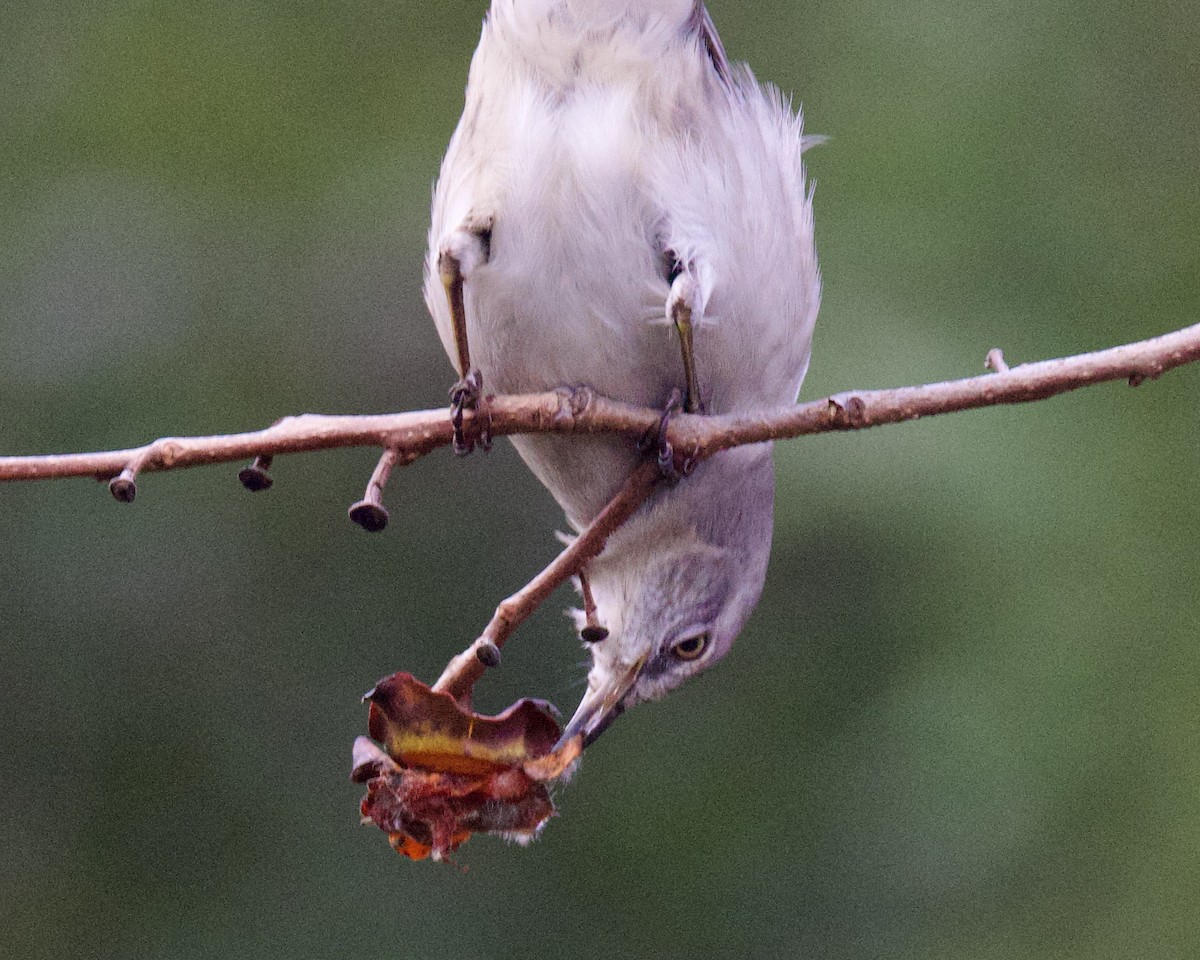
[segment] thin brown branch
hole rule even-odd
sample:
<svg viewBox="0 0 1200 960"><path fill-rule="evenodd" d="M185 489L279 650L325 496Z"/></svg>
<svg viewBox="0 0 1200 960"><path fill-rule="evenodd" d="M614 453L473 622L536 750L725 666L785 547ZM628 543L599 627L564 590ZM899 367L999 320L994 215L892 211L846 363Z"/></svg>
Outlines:
<svg viewBox="0 0 1200 960"><path fill-rule="evenodd" d="M1134 387L1169 370L1200 360L1200 323L1156 338L1071 357L1022 364L999 372L958 380L892 389L846 392L784 410L755 416L710 418L679 416L672 424L669 436L677 451L701 458L734 446L825 432L855 430L977 408L1037 401L1101 382L1125 380Z"/></svg>
<svg viewBox="0 0 1200 960"><path fill-rule="evenodd" d="M348 512L349 518L368 532L380 532L385 528L389 520L389 514L382 502L382 493L392 470L400 460L400 456L396 448L386 448L383 453L369 481L363 499L350 506Z"/></svg>
<svg viewBox="0 0 1200 960"><path fill-rule="evenodd" d="M892 389L848 392L790 408L747 416L674 416L665 434L679 468L734 446L826 432L853 430L986 406L1032 402L1099 382L1124 379L1134 386L1176 367L1200 360L1199 324L1159 337L1078 356L1008 367L999 349L988 353L987 364L994 373L960 380ZM407 464L453 441L454 425L445 409L385 415L357 416L292 416L258 432L205 437L163 438L138 448L109 452L0 458L0 481L82 476L111 481L110 489L117 500L133 501L137 474L255 458L238 476L250 490L264 490L272 484L267 471L273 456L345 447L373 446L384 450L362 500L352 508L352 517L369 529L380 529L386 520L381 491L393 466ZM435 687L467 701L473 685L489 666L499 665L500 649L515 630L558 586L601 553L608 539L649 496L660 473L659 464L645 463L636 468L626 485L579 537L526 586L501 603L480 638L450 662ZM494 397L487 406L490 433L609 433L640 437L660 424L661 412L635 407L577 389L530 395Z"/></svg>
<svg viewBox="0 0 1200 960"><path fill-rule="evenodd" d="M1030 402L1105 381L1126 380L1135 385L1200 358L1199 324L1159 337L1078 356L1025 364L1007 370L960 380L891 389L847 392L793 407L751 416L711 416L681 415L673 419L667 435L679 457L703 458L733 446L825 432L854 430L980 407ZM286 418L263 430L241 434L160 439L142 447L107 452L0 458L0 481L89 476L105 481L127 472L142 473L337 448L362 446L396 450L400 463L407 463L452 442L453 430L448 411L442 409L384 415L336 416L309 414ZM562 390L539 394L495 397L490 405L491 432L496 435L537 432L643 434L658 423L660 412L619 403L585 390Z"/></svg>
<svg viewBox="0 0 1200 960"><path fill-rule="evenodd" d="M453 428L447 408L422 411L374 415L334 415L306 414L284 418L266 429L246 433L192 437L165 437L138 448L102 452L0 457L0 481L85 477L107 480L116 477L132 465L135 472L142 473L241 461L247 459L352 447L396 449L399 463L409 463L452 442ZM510 434L532 432L640 434L659 421L660 413L609 400L586 390L563 390L539 394L493 397L490 407L493 434Z"/></svg>
<svg viewBox="0 0 1200 960"><path fill-rule="evenodd" d="M452 659L434 686L433 690L449 692L458 699L468 700L472 687L488 667L498 665L498 652L517 628L566 580L582 571L586 564L602 552L609 538L637 509L648 498L660 476L658 464L645 461L636 467L624 485L582 533L577 537L545 568L524 587L500 603L482 634L464 651Z"/></svg>

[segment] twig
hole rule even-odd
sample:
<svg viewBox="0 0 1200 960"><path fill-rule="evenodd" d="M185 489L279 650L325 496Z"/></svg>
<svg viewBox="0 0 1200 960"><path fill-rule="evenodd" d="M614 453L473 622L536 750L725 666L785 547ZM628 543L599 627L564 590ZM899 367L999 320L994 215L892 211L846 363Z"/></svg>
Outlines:
<svg viewBox="0 0 1200 960"><path fill-rule="evenodd" d="M488 667L498 665L498 652L516 629L566 580L582 571L585 565L603 551L608 539L637 509L650 495L661 474L657 463L643 462L636 467L625 484L581 534L577 537L545 568L524 587L500 603L482 635L449 663L432 689L451 693L456 699L467 700L474 685Z"/></svg>
<svg viewBox="0 0 1200 960"><path fill-rule="evenodd" d="M348 511L349 518L368 532L380 532L386 527L389 520L389 514L382 502L382 492L392 470L400 460L400 453L394 448L386 448L383 453L369 481L363 498L352 505Z"/></svg>
<svg viewBox="0 0 1200 960"><path fill-rule="evenodd" d="M331 415L309 414L287 417L262 430L236 434L158 439L141 447L106 452L0 457L0 481L87 477L103 481L117 476L132 465L142 473L349 447L395 448L401 463L409 463L452 442L453 428L447 408L422 411L374 415ZM658 421L662 413L609 400L582 388L527 395L493 397L490 406L493 433L557 432L562 433L621 433L639 436ZM467 424L474 414L467 412Z"/></svg>
<svg viewBox="0 0 1200 960"><path fill-rule="evenodd" d="M1105 381L1126 380L1133 387L1174 368L1200 360L1200 323L1162 336L1086 354L1019 365L1008 370L965 379L908 387L842 393L782 411L753 416L709 418L679 415L672 423L669 435L679 457L681 451L700 459L737 445L791 438L809 434L861 429L983 407L1032 402Z"/></svg>
<svg viewBox="0 0 1200 960"><path fill-rule="evenodd" d="M584 608L585 624L580 633L580 637L585 643L592 644L601 642L609 636L609 630L599 623L596 605L591 590L589 578L586 569L581 569L578 573L579 586Z"/></svg>
<svg viewBox="0 0 1200 960"><path fill-rule="evenodd" d="M1200 323L1163 336L1092 353L1020 365L1008 370L960 380L891 389L847 392L793 407L751 416L705 416L681 414L672 419L667 435L678 460L700 459L737 445L836 431L855 430L968 409L1038 400L1100 382L1125 379L1134 386L1174 368L1200 359L1200 328ZM453 430L448 411L440 409L387 415L329 416L312 414L290 417L257 432L190 438L164 438L138 448L108 452L0 458L0 481L90 476L106 481L127 471L141 473L336 448L363 446L397 450L400 462L410 462L452 442ZM613 401L581 388L537 394L494 397L490 405L491 433L612 433L638 437L659 423L661 412Z"/></svg>

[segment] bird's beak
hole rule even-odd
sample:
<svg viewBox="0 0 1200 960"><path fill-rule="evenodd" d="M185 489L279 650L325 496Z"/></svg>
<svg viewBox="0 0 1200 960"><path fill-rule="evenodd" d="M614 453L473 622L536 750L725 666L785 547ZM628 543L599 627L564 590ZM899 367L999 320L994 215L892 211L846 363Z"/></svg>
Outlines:
<svg viewBox="0 0 1200 960"><path fill-rule="evenodd" d="M647 659L643 657L623 672L615 674L608 682L598 686L590 686L559 740L559 746L580 735L585 748L595 741L625 709L625 698L637 679Z"/></svg>

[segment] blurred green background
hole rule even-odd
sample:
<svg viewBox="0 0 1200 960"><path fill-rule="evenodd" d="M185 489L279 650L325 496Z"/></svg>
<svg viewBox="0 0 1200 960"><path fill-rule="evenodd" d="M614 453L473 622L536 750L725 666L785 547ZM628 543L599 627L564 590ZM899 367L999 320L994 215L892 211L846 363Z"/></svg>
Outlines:
<svg viewBox="0 0 1200 960"><path fill-rule="evenodd" d="M775 557L762 604L729 662L666 703L640 708L607 733L560 799L561 815L528 850L479 837L459 852L470 872L402 861L356 819L360 789L347 781L351 742L366 726L358 695L395 668L428 678L483 625L493 605L552 556L559 512L507 446L460 461L440 454L396 476L386 495L393 525L371 537L344 520L374 465L370 450L282 459L270 494L246 495L228 467L147 476L131 508L88 480L3 486L0 495L0 957L455 957L1192 958L1200 946L1200 654L1197 648L1198 368L1132 390L1113 384L1040 404L790 443L778 452L780 491ZM374 412L441 405L451 374L418 295L430 185L458 112L482 2L7 2L0 51L0 453L123 447L161 435L251 430L293 411ZM1200 286L1200 7L1175 0L1022 2L712 2L728 50L804 102L809 128L832 138L811 156L826 293L806 395L972 375L995 345L1015 363L1138 339L1197 321ZM520 634L479 694L485 709L534 693L570 708L581 691L583 656L559 611L573 601L565 591Z"/></svg>

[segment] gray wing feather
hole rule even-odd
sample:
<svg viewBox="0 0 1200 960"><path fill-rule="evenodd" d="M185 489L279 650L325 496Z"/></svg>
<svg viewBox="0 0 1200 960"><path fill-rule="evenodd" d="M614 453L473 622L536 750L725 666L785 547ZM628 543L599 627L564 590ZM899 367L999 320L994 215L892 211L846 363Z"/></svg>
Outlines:
<svg viewBox="0 0 1200 960"><path fill-rule="evenodd" d="M725 49L710 15L705 6L703 0L697 0L691 17L690 28L699 35L718 75L726 82L730 82L730 67Z"/></svg>

